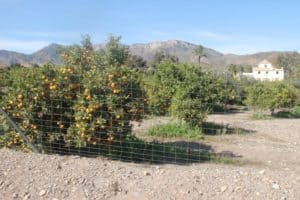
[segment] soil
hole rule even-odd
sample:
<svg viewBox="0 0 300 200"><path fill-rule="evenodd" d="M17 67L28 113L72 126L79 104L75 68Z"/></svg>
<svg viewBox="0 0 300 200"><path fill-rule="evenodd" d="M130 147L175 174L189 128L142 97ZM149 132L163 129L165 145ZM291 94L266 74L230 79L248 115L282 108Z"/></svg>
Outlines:
<svg viewBox="0 0 300 200"><path fill-rule="evenodd" d="M251 120L248 113L236 113L232 114L209 115L209 121L226 125L231 128L243 128L242 134L230 134L205 136L205 139L197 142L210 146L210 151L218 153L231 154L249 163L243 166L206 163L195 163L183 165L175 164L140 164L109 160L101 157L93 158L74 156L50 155L18 152L4 148L0 150L0 199L6 200L13 199L48 199L52 200L71 199L156 199L160 200L171 199L272 199L300 199L300 119L285 119ZM137 135L143 135L148 127L156 123L166 123L170 119L164 118L146 120L139 126L135 125L134 129Z"/></svg>

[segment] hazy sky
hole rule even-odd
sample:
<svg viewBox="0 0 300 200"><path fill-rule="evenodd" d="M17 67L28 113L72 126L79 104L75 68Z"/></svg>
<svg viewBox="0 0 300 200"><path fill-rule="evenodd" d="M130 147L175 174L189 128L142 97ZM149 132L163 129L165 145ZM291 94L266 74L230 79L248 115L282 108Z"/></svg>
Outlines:
<svg viewBox="0 0 300 200"><path fill-rule="evenodd" d="M122 36L122 42L128 44L173 39L183 40L213 48L224 53L234 53L241 54L273 50L300 50L300 1L294 0L190 0L61 0L0 0L0 49L5 49L27 53L31 53L50 43L72 44L80 42L82 34L90 34L94 43L104 42L110 33Z"/></svg>

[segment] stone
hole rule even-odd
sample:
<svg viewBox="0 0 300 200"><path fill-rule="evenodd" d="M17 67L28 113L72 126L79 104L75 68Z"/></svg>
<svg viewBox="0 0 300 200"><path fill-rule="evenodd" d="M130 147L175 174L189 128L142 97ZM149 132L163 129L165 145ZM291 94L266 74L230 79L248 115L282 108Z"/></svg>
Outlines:
<svg viewBox="0 0 300 200"><path fill-rule="evenodd" d="M220 189L221 192L225 192L227 190L227 186L222 186Z"/></svg>
<svg viewBox="0 0 300 200"><path fill-rule="evenodd" d="M14 193L12 197L14 198L18 198L19 195L16 193Z"/></svg>
<svg viewBox="0 0 300 200"><path fill-rule="evenodd" d="M279 189L280 188L278 184L274 183L272 186L273 189Z"/></svg>
<svg viewBox="0 0 300 200"><path fill-rule="evenodd" d="M146 171L144 173L145 176L150 176L150 172Z"/></svg>
<svg viewBox="0 0 300 200"><path fill-rule="evenodd" d="M260 172L259 170L259 174L263 175L264 173L265 175L265 170L261 170Z"/></svg>
<svg viewBox="0 0 300 200"><path fill-rule="evenodd" d="M27 193L24 197L23 200L27 200L31 198L30 197L31 195Z"/></svg>
<svg viewBox="0 0 300 200"><path fill-rule="evenodd" d="M39 196L43 196L47 193L46 192L45 190L41 190L39 193Z"/></svg>

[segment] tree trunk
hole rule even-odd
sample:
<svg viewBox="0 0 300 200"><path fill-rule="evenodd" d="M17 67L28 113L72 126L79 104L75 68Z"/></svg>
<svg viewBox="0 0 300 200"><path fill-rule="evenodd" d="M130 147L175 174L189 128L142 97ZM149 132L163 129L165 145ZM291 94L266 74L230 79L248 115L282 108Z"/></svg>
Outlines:
<svg viewBox="0 0 300 200"><path fill-rule="evenodd" d="M272 117L275 113L275 109L273 108L272 108L270 109L271 113Z"/></svg>

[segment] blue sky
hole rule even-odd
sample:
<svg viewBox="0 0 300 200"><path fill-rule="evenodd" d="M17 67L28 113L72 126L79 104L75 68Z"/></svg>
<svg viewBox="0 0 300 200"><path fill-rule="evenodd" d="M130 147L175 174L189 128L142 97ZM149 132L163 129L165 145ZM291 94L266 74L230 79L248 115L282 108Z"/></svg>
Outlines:
<svg viewBox="0 0 300 200"><path fill-rule="evenodd" d="M122 42L128 44L173 39L177 39L203 45L225 53L247 54L261 51L278 50L292 50L300 51L300 1L294 0L210 0L123 0L0 0L0 49L5 49L27 53L31 53L51 43L71 44L79 43L82 34L90 34L94 43L103 43L110 33L122 36Z"/></svg>

